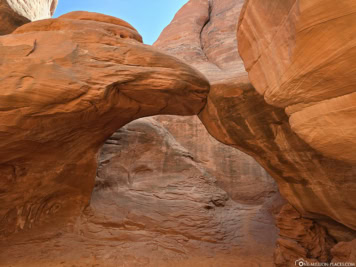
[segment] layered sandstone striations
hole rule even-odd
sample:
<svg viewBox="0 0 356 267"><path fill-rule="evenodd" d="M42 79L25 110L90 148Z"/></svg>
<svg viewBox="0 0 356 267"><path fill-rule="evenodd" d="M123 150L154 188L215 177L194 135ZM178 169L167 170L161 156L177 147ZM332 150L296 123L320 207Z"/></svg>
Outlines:
<svg viewBox="0 0 356 267"><path fill-rule="evenodd" d="M106 141L99 154L99 164L94 190L91 197L90 204L73 226L71 231L60 230L59 234L45 238L44 232L38 236L22 237L18 243L12 239L10 245L3 247L0 262L14 266L91 266L95 265L102 266L208 266L272 266L272 255L277 233L272 213L275 208L273 198L266 200L259 205L244 204L233 201L228 194L216 185L216 178L187 150L156 120L146 118L134 121L119 130ZM23 251L31 251L30 255Z"/></svg>
<svg viewBox="0 0 356 267"><path fill-rule="evenodd" d="M314 0L286 1L271 2L259 0L252 0L247 3L240 24L238 33L239 43L239 51L243 59L251 81L259 93L263 94L267 103L286 109L291 127L299 136L311 146L326 156L345 161L356 166L356 78L354 74L356 70L356 41L354 37L356 33L356 4L353 0L329 1Z"/></svg>
<svg viewBox="0 0 356 267"><path fill-rule="evenodd" d="M1 20L0 29L0 35L2 35L10 33L18 27L22 25L31 21L50 18L53 15L57 5L58 0L33 0L29 1L23 0L0 0L0 22Z"/></svg>
<svg viewBox="0 0 356 267"><path fill-rule="evenodd" d="M160 117L135 121L117 132L107 140L99 155L96 153L103 143L114 131L130 121L140 117L159 114L194 115L203 108L209 85L203 76L180 61L141 43L141 37L131 25L119 19L94 13L74 12L55 19L34 22L21 27L13 34L0 38L4 89L1 95L3 116L1 122L3 137L1 147L2 184L0 214L1 253L0 260L2 266L91 266L95 264L110 266L127 264L131 266L165 266L173 264L191 266L214 264L258 266L262 263L271 267L273 248L278 233L272 216L280 202L274 182L251 158L212 139L197 118ZM178 142L167 130L177 136ZM217 186L226 188L227 193ZM157 120L162 122L166 129Z"/></svg>
<svg viewBox="0 0 356 267"><path fill-rule="evenodd" d="M275 182L257 162L253 158L242 152L230 146L225 145L218 141L209 134L197 116L170 116L161 115L153 117L165 127L184 148L188 150L193 159L202 166L217 179L216 183L221 188L234 200L240 203L255 205L260 205L267 201L272 197L276 197L278 190Z"/></svg>
<svg viewBox="0 0 356 267"><path fill-rule="evenodd" d="M175 18L163 31L154 46L181 59L199 69L209 80L213 88L232 86L240 81L235 77L245 73L242 62L236 52L236 19L239 15L244 1L211 1L195 0L189 2L176 14ZM272 192L274 185L263 170L248 155L219 144L212 138L206 135L201 123L195 118L186 118L178 117L170 118L159 116L159 119L181 143L185 143L185 147L189 149L195 157L205 163L205 167L211 171L217 177L219 185L238 201L247 201L255 204L258 197L262 200ZM194 137L197 130L201 135Z"/></svg>
<svg viewBox="0 0 356 267"><path fill-rule="evenodd" d="M160 114L192 115L198 113L204 105L209 85L203 76L184 63L155 49L141 43L141 36L130 26L126 22L99 14L81 13L73 13L62 18L44 20L27 24L17 29L14 34L0 37L1 71L2 88L0 94L1 111L0 128L0 183L0 235L4 237L23 231L33 230L39 227L44 233L49 226L58 229L73 222L90 199L94 184L97 165L96 154L102 145L116 130L130 121L145 116Z"/></svg>
<svg viewBox="0 0 356 267"><path fill-rule="evenodd" d="M281 194L306 218L327 229L327 235L331 235L334 240L347 242L355 238L356 221L355 204L356 186L354 180L356 173L356 166L345 157L352 154L352 133L353 121L351 100L346 101L345 112L340 113L334 112L335 117L342 118L342 113L347 115L344 120L345 124L335 128L332 123L330 128L339 131L345 131L345 136L350 142L344 156L339 150L340 155L334 158L325 156L319 151L314 149L294 132L295 128L281 105L274 106L267 103L262 95L257 92L250 83L237 51L236 33L238 17L244 1L208 1L192 0L179 11L172 22L162 33L155 46L188 62L206 75L212 85L206 106L199 116L210 133L221 142L237 148L253 156L273 177L277 181ZM242 54L250 52L251 63L246 62L248 71L255 60L260 59L254 50L261 47L248 44L263 39L263 33L272 40L270 32L280 32L274 21L286 22L284 26L288 26L289 21L284 20L283 14L290 14L283 8L267 11L264 7L290 4L295 1L282 2L247 1L241 22L239 37L241 44L240 50ZM280 64L289 64L280 57L280 62L271 61L260 72L279 70ZM315 13L323 12L325 5L321 4L313 8ZM252 81L258 89L258 73ZM329 42L320 42L319 46L329 47ZM314 253L309 253L310 248L306 247L307 255L314 257ZM337 66L342 66L345 60L339 60ZM326 250L330 257L330 247L325 245ZM320 78L315 80L305 79L311 82L320 82ZM306 129L313 126L315 131L320 131L310 123ZM320 53L308 59L321 57ZM312 94L314 89L309 87L308 92ZM320 241L324 231L320 229ZM256 28L251 29L246 21ZM331 111L323 108L324 114ZM344 85L352 84L352 79ZM320 120L328 118L320 115ZM289 101L293 101L296 97L291 97ZM353 63L352 59L346 66ZM290 68L291 73L296 69ZM352 42L344 46L351 46ZM297 244L303 243L300 239ZM315 120L317 127L319 121ZM300 256L305 255L300 251ZM313 260L318 260L319 255ZM307 1L312 5L313 1Z"/></svg>

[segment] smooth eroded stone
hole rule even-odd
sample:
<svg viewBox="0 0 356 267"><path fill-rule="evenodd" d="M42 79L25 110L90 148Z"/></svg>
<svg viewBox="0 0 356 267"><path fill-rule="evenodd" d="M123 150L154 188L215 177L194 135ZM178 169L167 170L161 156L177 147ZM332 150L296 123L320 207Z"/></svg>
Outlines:
<svg viewBox="0 0 356 267"><path fill-rule="evenodd" d="M311 0L268 1L258 0L250 0L246 4L238 29L239 51L243 59L251 81L258 92L264 95L266 102L275 106L285 108L290 117L290 125L297 134L312 147L326 156L356 164L356 75L356 38L356 3L352 0L331 1Z"/></svg>

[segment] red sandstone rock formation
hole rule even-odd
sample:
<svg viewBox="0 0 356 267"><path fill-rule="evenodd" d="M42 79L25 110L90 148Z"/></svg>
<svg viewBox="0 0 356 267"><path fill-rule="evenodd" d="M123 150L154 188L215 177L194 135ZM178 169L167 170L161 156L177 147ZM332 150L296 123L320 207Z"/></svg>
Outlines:
<svg viewBox="0 0 356 267"><path fill-rule="evenodd" d="M206 168L207 164L194 160L194 155L203 160L202 153L189 154L157 121L147 119L130 124L110 138L102 150L95 191L90 195L93 184L91 176L96 169L95 152L111 131L138 117L160 113L188 115L199 112L204 103L208 85L201 75L182 63L140 43L142 37L127 23L116 18L90 13L76 12L65 15L58 19L34 22L17 29L15 33L1 38L4 70L10 60L16 60L12 68L3 72L5 87L2 106L7 113L2 119L2 128L13 132L13 138L2 144L2 169L8 170L1 197L1 247L0 262L5 265L48 266L68 265L91 266L95 264L116 266L120 264L166 266L167 262L188 265L225 263L228 267L245 264L258 266L261 262L270 267L276 234L273 217L275 186L270 177L251 159L244 156L250 167L243 172L249 177L241 177L237 187L228 189L241 204L230 199L227 193L216 186L215 173L227 189L234 173L227 178L222 165ZM7 124L11 122L23 122L20 129ZM208 138L204 128L196 121L196 126ZM80 213L90 196L90 206ZM243 156L237 150L235 160ZM243 179L251 184L242 187ZM62 45L54 50L60 39ZM260 175L253 177L255 169ZM214 142L217 148L224 146ZM219 155L229 155L225 151ZM208 258L215 254L217 258Z"/></svg>
<svg viewBox="0 0 356 267"><path fill-rule="evenodd" d="M308 203L299 200L306 210L326 215L354 230L356 229L355 211L356 201L355 167L356 161L356 137L355 133L356 117L355 62L354 58L356 54L354 47L356 30L355 2L347 0L336 1L282 1L274 2L251 0L246 2L243 14L240 18L240 23L238 31L239 51L243 59L250 78L257 91L262 94L266 102L285 109L288 115L291 128L296 134L323 156L319 155L321 166L324 171L317 176L313 175L308 178L308 190L294 191L303 199L312 192L316 198ZM347 261L354 261L352 245L341 258L340 247L347 247L355 236L354 231L340 230L340 224L328 225L328 230L337 240L348 241L339 243L331 252L337 255L334 260ZM337 171L329 170L332 165ZM336 159L333 164L330 158ZM299 206L292 203L301 210Z"/></svg>
<svg viewBox="0 0 356 267"><path fill-rule="evenodd" d="M253 156L277 181L281 193L302 215L327 228L328 234L338 241L349 241L356 237L355 204L356 186L354 180L355 174L355 165L345 157L352 155L353 134L349 132L354 124L353 108L346 109L333 117L333 122L336 117L341 118L345 115L345 125L340 125L339 132L345 129L346 144L351 145L345 151L345 156L339 156L333 159L323 155L318 151L313 149L292 130L288 117L283 108L271 106L251 85L237 52L236 32L237 26L237 16L244 1L206 1L192 0L178 12L174 20L162 33L155 46L190 63L209 78L211 86L207 105L199 116L210 133L220 141L237 148ZM264 33L271 40L268 30L260 27L270 28L271 32L277 31L276 24L266 22L277 20L284 21L278 14L288 14L284 8L264 12L264 8L287 4L295 1L278 2L258 1L248 1L244 16L251 14L249 20L255 28L249 28L243 16L240 30L245 28L245 35L239 34L240 40L246 37L241 44L242 53L247 53L251 46L245 42L263 41ZM282 62L270 61L261 72L279 70L279 64L288 64L280 58ZM251 58L259 58L253 50ZM322 13L326 6L320 3L314 10L323 5ZM345 107L353 104L348 100ZM261 38L252 38L259 33ZM341 66L344 61L340 60L337 64ZM319 120L325 120L326 116L321 116ZM348 36L342 30L341 36ZM258 84L258 74L254 80ZM321 43L327 47L328 42ZM300 1L306 3L315 1ZM249 71L249 61L246 67ZM315 125L309 124L309 129ZM308 92L315 92L310 88ZM324 113L329 111L323 109Z"/></svg>
<svg viewBox="0 0 356 267"><path fill-rule="evenodd" d="M141 36L130 26L120 20L98 14L82 13L73 13L63 18L44 20L27 24L17 29L14 34L0 37L1 55L0 73L2 84L0 95L1 110L0 127L1 140L0 145L0 204L0 233L2 237L41 226L41 231L45 231L46 227L59 228L72 222L89 201L94 185L96 169L96 154L106 139L119 128L132 120L149 115L168 114L193 115L200 111L204 105L209 86L204 77L189 66L174 58L141 43Z"/></svg>
<svg viewBox="0 0 356 267"><path fill-rule="evenodd" d="M21 27L11 35L0 38L4 84L2 108L5 113L1 120L3 132L7 131L9 138L1 144L2 183L0 214L1 251L0 262L6 266L70 265L89 266L96 264L116 266L120 264L166 266L167 262L195 266L199 264L224 264L228 266L244 265L257 266L262 263L272 266L273 245L277 236L272 215L279 203L274 182L250 157L212 140L198 120L188 126L186 133L199 129L200 134L193 137L201 142L193 146L191 142L195 139L179 138L183 145L196 150L192 154L184 148L155 120L143 120L132 123L111 137L102 150L94 193L92 175L96 169L96 152L104 140L116 129L136 118L156 114L172 114L189 115L198 113L205 103L208 85L203 76L179 61L140 43L141 37L131 25L119 19L94 13L74 12L57 19L34 22ZM174 125L180 119L176 118L169 122L167 118L160 116L159 120L178 136ZM237 202L230 199L227 193L217 187L214 175L219 177L218 183L230 193ZM206 139L210 140L210 156L222 157L205 163L209 157ZM226 164L241 161L235 167L225 168ZM90 205L82 212L90 197ZM238 173L240 165L246 168ZM14 62L7 70L10 61ZM105 246L103 251L97 248Z"/></svg>
<svg viewBox="0 0 356 267"><path fill-rule="evenodd" d="M196 161L193 155L177 142L169 132L157 121L145 118L130 123L118 131L106 141L99 155L99 165L95 186L89 205L70 231L61 230L59 234L45 238L50 233L43 233L34 239L33 232L28 236L22 235L19 244L11 238L10 246L3 247L0 262L14 266L73 266L91 266L96 264L100 266L221 266L272 266L272 256L277 231L271 212L274 208L275 203L273 198L256 205L238 203L230 199L227 193L217 187L216 180L201 162ZM33 247L34 242L41 243ZM25 255L23 251L32 251Z"/></svg>
<svg viewBox="0 0 356 267"><path fill-rule="evenodd" d="M337 245L332 248L331 253L333 257L332 262L337 263L343 262L344 263L356 263L356 239L352 240L354 241L346 242L339 242Z"/></svg>
<svg viewBox="0 0 356 267"><path fill-rule="evenodd" d="M280 214L277 217L277 221L276 225L280 229L279 233L280 237L277 241L277 248L275 252L275 263L277 267L293 266L296 260L301 258L309 262L314 262L327 263L331 261L330 249L335 245L335 241L329 236L325 228L314 222L313 220L302 218L298 211L293 208L290 204L286 204L281 210Z"/></svg>
<svg viewBox="0 0 356 267"><path fill-rule="evenodd" d="M201 165L217 179L217 185L229 194L228 195L236 202L254 205L258 205L262 204L277 193L276 183L266 172L253 158L234 148L223 144L219 142L209 134L197 116L191 117L158 115L154 117L157 120L166 128L183 147L189 151L195 161Z"/></svg>
<svg viewBox="0 0 356 267"><path fill-rule="evenodd" d="M267 103L286 109L291 127L298 135L311 146L326 156L356 164L356 78L354 74L356 70L356 38L356 3L351 0L332 1L310 0L279 1L275 3L270 1L256 0L250 0L246 5L244 13L241 19L238 35L239 41L239 51L243 59L250 78L257 91L263 95Z"/></svg>
<svg viewBox="0 0 356 267"><path fill-rule="evenodd" d="M0 22L1 20L0 29L0 35L2 35L10 33L18 27L28 22L37 20L42 19L50 18L53 14L56 8L58 0L33 0L29 1L23 0L0 0Z"/></svg>
<svg viewBox="0 0 356 267"><path fill-rule="evenodd" d="M355 174L352 125L353 104L350 81L346 88L346 103L333 99L339 81L333 80L330 87L310 87L316 74L323 78L319 83L327 83L325 71L336 70L339 74L345 61L322 61L321 72L313 72L313 65L305 64L313 58L292 56L306 47L315 36L296 31L298 23L310 22L317 34L318 28L311 19L324 14L328 24L330 15L324 7L315 15L312 8L316 1L292 1L271 3L248 0L243 11L239 35L242 54L256 91L250 83L241 60L237 53L236 28L243 1L222 0L218 1L191 0L164 31L155 46L182 59L204 73L212 85L207 104L201 112L208 86L202 75L179 61L140 43L141 37L128 23L111 17L88 13L72 13L59 19L36 22L21 27L12 35L0 38L1 74L7 79L0 97L2 104L1 131L3 136L0 153L1 166L0 219L1 246L0 261L4 266L71 266L75 264L80 266L129 264L136 266L184 265L269 266L272 262L272 250L276 234L271 213L279 208L269 193L273 190L256 186L256 191L241 195L237 189L226 189L239 203L232 201L227 194L216 186L215 179L222 188L228 188L229 180L217 177L221 171L214 169L201 152L189 152L180 145L199 148L200 144L192 146L175 126L179 119L157 118L176 136L177 141L158 123L150 119L134 122L112 136L100 152L100 164L95 182L96 153L103 142L118 128L139 117L163 113L189 115L198 113L209 132L218 140L252 155L276 180L282 194L290 203L283 207L276 221L280 232L274 259L277 266L294 266L294 261L301 257L313 261L352 261L355 257L354 243L355 233ZM324 132L337 136L335 141L328 140L320 148L308 137L310 129L315 128L306 114L307 110L323 119L315 121L324 128L323 117L339 123L335 118L349 118L339 128L345 128L345 139L334 126ZM271 52L271 37L278 33L288 43ZM298 86L300 79L308 90L311 103ZM350 32L337 32L331 23L337 42ZM301 114L296 128L283 110L292 117ZM289 65L304 72L306 80L299 73L287 72ZM338 143L346 147L345 154L340 156L335 148ZM324 42L315 55L315 59L327 50ZM291 52L292 61L283 61L286 51ZM341 10L347 2L352 12L354 4L342 0ZM204 259L213 253L220 254L216 259ZM349 48L347 43L339 52L341 56ZM298 12L288 12L293 3ZM254 34L262 36L255 45ZM332 98L324 100L330 89ZM330 114L329 107L334 107L337 112ZM267 177L263 182L273 188ZM345 13L346 20L354 15ZM269 87L273 91L267 98ZM290 89L294 94L285 94Z"/></svg>

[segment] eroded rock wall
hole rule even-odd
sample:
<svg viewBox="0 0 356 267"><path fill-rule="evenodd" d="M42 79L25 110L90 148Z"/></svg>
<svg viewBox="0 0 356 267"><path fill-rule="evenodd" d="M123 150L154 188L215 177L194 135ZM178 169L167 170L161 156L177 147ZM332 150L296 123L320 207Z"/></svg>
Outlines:
<svg viewBox="0 0 356 267"><path fill-rule="evenodd" d="M24 265L29 266L91 266L96 264L100 266L221 266L239 266L243 265L254 266L273 266L272 256L277 235L273 213L278 210L279 203L277 194L256 204L248 203L239 203L231 199L228 194L217 186L216 178L186 149L156 120L149 118L135 120L119 130L106 141L99 155L99 165L93 193L89 204L70 231L62 230L55 235L41 234L35 237L31 235L22 235L20 239L8 239L12 242L1 248L0 261L3 265L20 266ZM32 251L29 255L23 251Z"/></svg>
<svg viewBox="0 0 356 267"><path fill-rule="evenodd" d="M267 103L284 108L289 116L289 122L294 132L312 147L326 156L347 162L356 165L356 111L355 74L356 66L355 62L356 52L355 48L356 3L351 0L333 1L307 0L270 2L253 0L247 3L240 24L238 33L239 43L239 51L243 59L251 81L258 92L262 94Z"/></svg>
<svg viewBox="0 0 356 267"><path fill-rule="evenodd" d="M236 36L238 17L244 1L206 1L192 0L179 11L173 21L162 33L155 46L190 63L204 74L212 84L208 99L208 103L199 116L210 133L220 141L246 152L257 160L277 182L281 193L298 211L304 218L308 218L327 229L327 235L331 235L334 241L349 241L355 238L355 192L356 165L344 157L351 155L348 151L353 151L352 139L353 115L350 101L345 102L346 121L337 114L335 122L340 119L340 127L330 127L339 132L346 131L344 136L350 141L345 156L331 157L313 148L297 134L284 108L278 105L274 106L266 102L263 96L258 93L259 77L258 71L252 80L258 91L251 84L238 55ZM274 55L273 47L281 47L286 56L293 46L277 46L277 41L286 40L291 44L294 38L288 31L291 23L284 18L289 14L291 19L296 18L284 6L293 6L294 1L247 1L242 15L251 14L246 20L242 16L240 29L245 30L238 36L247 69L251 77L250 67L258 60L264 57L264 48L268 48L269 64L259 69L261 74L267 76L273 71L281 71L281 65L289 66L288 61L278 57L271 59ZM318 5L313 1L300 1L308 11L315 15L328 9L331 13L340 9L345 10L339 7L334 10L323 3ZM301 58L312 60L321 56L319 52L311 57L306 56ZM347 33L352 29L344 29L339 34L347 39ZM319 46L330 48L329 42L318 42ZM309 129L319 129L313 124L314 120L310 120ZM268 46L266 40L275 40L275 46ZM272 38L274 32L282 35L282 39ZM313 80L308 78L309 84L318 83L320 79ZM282 31L278 31L278 23L285 27ZM218 23L224 21L228 22L232 21L232 25ZM336 63L341 67L345 60L341 60ZM291 67L289 71L293 74L296 69ZM341 47L353 46L351 42ZM185 30L191 34L179 34ZM297 88L301 85L297 82L293 85ZM311 69L307 68L301 68L302 72ZM313 89L304 88L313 94ZM326 38L327 32L320 33ZM325 119L325 115L320 115L321 120ZM223 50L228 56L224 59ZM303 48L297 55L303 54ZM350 60L345 67L354 61ZM324 113L329 111L323 107ZM349 1L351 9L353 4ZM314 41L319 37L314 36ZM306 41L304 48L308 46ZM296 98L290 97L292 101ZM330 247L328 251L330 257Z"/></svg>
<svg viewBox="0 0 356 267"><path fill-rule="evenodd" d="M161 115L153 117L158 121L167 129L182 146L188 150L191 156L217 179L217 185L227 192L232 199L240 203L250 204L254 205L263 203L269 198L279 193L275 182L267 173L253 158L242 152L232 147L225 145L218 141L209 134L197 116L182 117L176 116L165 116Z"/></svg>

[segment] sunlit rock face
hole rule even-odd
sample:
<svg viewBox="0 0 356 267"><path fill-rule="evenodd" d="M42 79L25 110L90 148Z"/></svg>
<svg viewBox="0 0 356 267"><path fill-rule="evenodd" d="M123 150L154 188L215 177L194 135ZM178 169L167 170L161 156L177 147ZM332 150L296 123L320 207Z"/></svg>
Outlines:
<svg viewBox="0 0 356 267"><path fill-rule="evenodd" d="M58 1L59 0L32 0L28 1L22 0L2 0L2 2L7 2L7 3L15 12L32 21L38 20L45 19L52 17L56 8Z"/></svg>
<svg viewBox="0 0 356 267"><path fill-rule="evenodd" d="M269 2L253 0L246 3L243 15L240 18L240 23L238 31L239 51L243 59L250 78L257 91L263 95L265 100L272 105L284 108L289 117L289 122L292 130L319 153L318 157L329 164L320 164L327 173L307 179L320 204L323 202L327 207L315 211L329 216L341 223L356 230L355 212L356 196L356 185L354 180L356 164L356 141L355 129L356 117L355 86L355 75L353 75L356 65L353 59L356 54L354 44L356 18L355 14L356 6L354 2L345 0L340 2L328 1L281 1L273 4ZM338 170L338 175L329 176L331 165ZM320 180L318 187L315 180Z"/></svg>
<svg viewBox="0 0 356 267"><path fill-rule="evenodd" d="M355 128L356 122L355 57L355 44L356 6L353 1L280 1L272 2L252 0L246 2L238 30L239 53L243 59L251 81L266 102L274 106L283 108L288 116L289 125L296 134L312 148L308 150L313 151L314 165L308 168L309 175L305 177L306 185L300 188L290 187L294 192L295 200L290 197L285 197L306 216L325 215L317 220L327 227L329 233L338 241L343 241L330 251L329 259L334 256L333 261L353 261L355 252L350 245L355 237L356 221L356 182L356 142ZM345 254L340 253L340 248L345 248ZM282 245L287 250L289 245ZM281 266L286 263L281 260ZM330 221L328 217L336 221Z"/></svg>
<svg viewBox="0 0 356 267"><path fill-rule="evenodd" d="M155 46L188 62L202 72L212 84L206 107L198 115L209 132L220 141L246 152L255 158L277 182L281 193L297 210L302 216L327 229L327 235L331 235L333 240L348 242L355 238L356 221L355 202L356 189L355 185L356 167L352 160L354 123L352 95L352 77L345 81L345 92L348 99L344 102L335 98L338 107L327 109L325 101L319 111L320 116L314 117L312 112L307 112L308 123L296 122L298 117L292 118L303 106L295 105L285 111L288 101L297 101L296 96L288 98L286 91L279 91L275 73L282 72L284 64L290 64L276 52L283 50L284 56L293 51L293 39L288 31L292 23L285 19L289 14L291 19L295 18L288 8L295 6L293 2L298 2L309 11L311 24L318 15L326 14L325 10L332 12L347 11L341 7L332 9L336 2L328 1L329 6L313 1L247 1L241 12L244 1L206 1L192 0L179 11L173 21L162 33ZM321 53L332 46L336 46L338 42L316 42L323 36L329 34L335 38L347 38L355 27L349 27L333 36L330 31L336 30L320 31L318 35L308 34L309 41L318 43L315 47L307 43L300 47L300 59L305 62L314 61L308 68L300 68L300 73L294 65L287 69L291 75L298 75L304 71L313 73L311 68L319 62L329 62ZM260 94L260 82L265 82L266 76L275 82L275 98L268 98ZM354 62L351 56L350 60L333 61L333 65L324 65L333 68L338 66L338 74L345 68L344 76L353 71L348 66ZM236 33L240 11L240 24L238 36L239 48L255 88L251 84L237 51ZM314 253L308 254L316 260L323 259L325 250L331 259L330 245L323 247L318 255ZM297 81L293 86L301 90L308 90L307 94L299 94L306 99L310 94L319 93L310 87L301 87ZM296 243L304 248L295 255L305 255L301 252L312 250L306 239ZM325 148L329 146L331 153L326 153L310 142L309 137L318 142ZM352 47L353 41L340 46L340 53L347 52L347 47ZM324 80L307 78L300 81L318 84ZM328 120L326 114L330 113L330 126L319 129L320 125ZM324 230L320 230L318 240L330 240L323 236ZM343 142L340 151L334 150L334 144ZM278 92L285 97L278 103L272 102L279 98ZM274 46L268 46L266 40L274 40ZM281 33L281 38L272 38L274 33ZM255 70L256 76L251 76L252 65ZM301 126L303 133L296 129L297 124ZM332 142L328 142L335 135L340 135ZM351 11L355 4L348 1ZM278 28L278 21L286 28ZM339 27L350 25L344 21ZM276 44L286 39L287 44ZM320 139L314 133L324 134ZM318 48L325 49L313 54ZM345 154L341 151L346 144ZM286 84L286 89L294 87ZM290 264L287 259L282 264ZM312 134L308 134L308 130L313 130ZM331 155L333 150L337 156ZM344 16L347 21L350 16ZM292 233L288 238L294 238ZM303 54L304 49L309 52ZM268 60L261 61L268 56ZM334 80L334 84L341 80Z"/></svg>
<svg viewBox="0 0 356 267"><path fill-rule="evenodd" d="M141 36L130 26L121 20L99 14L83 13L74 13L63 18L44 20L27 24L17 29L15 33L0 37L1 56L0 69L1 84L0 101L2 114L0 120L0 178L1 185L0 204L0 235L4 237L39 227L44 231L46 227L59 229L75 220L77 216L89 201L94 185L97 166L97 152L107 138L119 128L132 120L146 116L160 114L192 115L198 113L205 104L209 85L202 75L184 63L155 49L141 43Z"/></svg>
<svg viewBox="0 0 356 267"><path fill-rule="evenodd" d="M1 20L0 29L0 35L6 34L10 33L18 27L28 22L38 20L50 18L53 15L57 5L58 0L0 0L0 22Z"/></svg>
<svg viewBox="0 0 356 267"><path fill-rule="evenodd" d="M248 2L242 17L238 33L239 43L239 51L243 59L251 81L258 92L264 95L264 99L270 104L284 108L290 117L289 121L292 128L298 135L312 147L326 156L351 163L356 166L356 78L354 74L356 70L356 41L354 37L356 33L356 4L353 0L332 1L310 0L273 2L254 0Z"/></svg>

